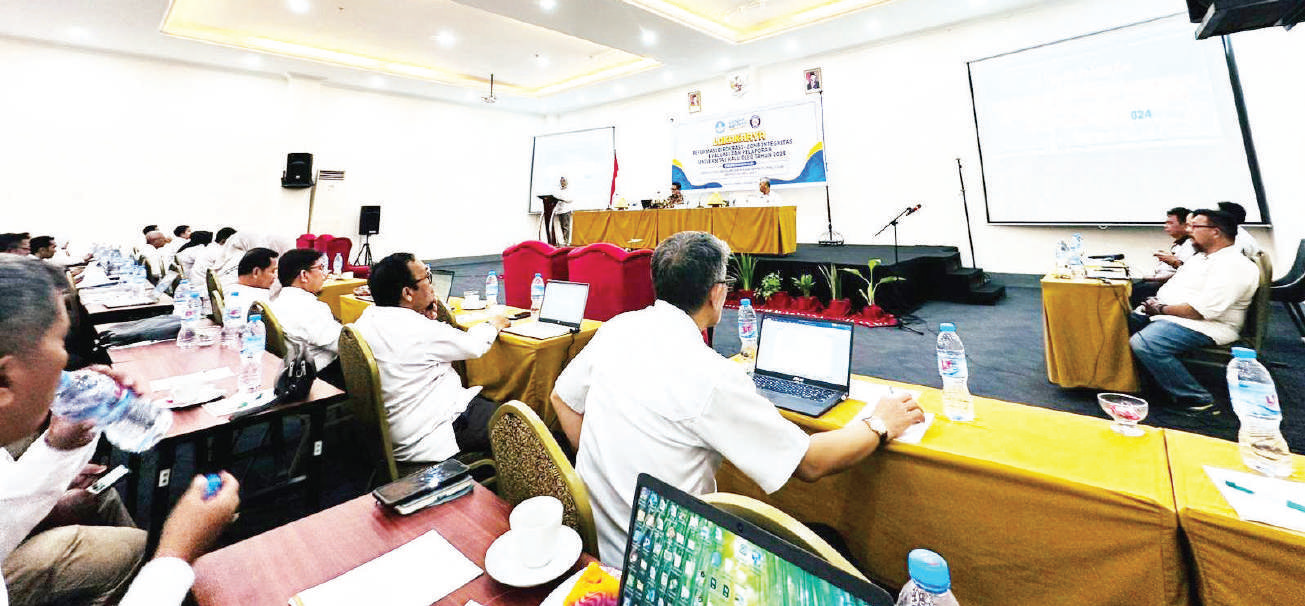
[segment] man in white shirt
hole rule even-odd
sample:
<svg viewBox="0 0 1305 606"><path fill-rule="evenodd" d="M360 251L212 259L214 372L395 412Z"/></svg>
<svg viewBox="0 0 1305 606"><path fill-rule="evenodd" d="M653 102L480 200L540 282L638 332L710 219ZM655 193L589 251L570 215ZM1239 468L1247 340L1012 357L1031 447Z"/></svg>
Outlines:
<svg viewBox="0 0 1305 606"><path fill-rule="evenodd" d="M242 309L242 314L247 314L249 307L255 302L269 302L271 297L270 288L277 278L279 253L266 248L255 248L246 252L238 264L238 281L225 287L226 298L224 302L229 309L233 302L238 302Z"/></svg>
<svg viewBox="0 0 1305 606"><path fill-rule="evenodd" d="M100 604L116 601L139 563L143 541L140 531L112 534L111 530L67 525L31 534L59 503L69 497L67 488L80 475L95 449L99 433L87 424L76 424L48 413L67 357L62 340L70 324L59 294L65 281L55 270L33 259L0 259L0 443L9 443L36 433L49 418L49 426L17 460L0 448L0 558L4 563L4 581L0 583L0 606L15 604L68 603ZM222 490L206 501L194 485L182 498L164 526L155 560L145 566L122 603L134 605L180 604L194 580L189 565L212 543L238 507L237 481L224 473ZM102 366L97 369L135 390L135 381Z"/></svg>
<svg viewBox="0 0 1305 606"><path fill-rule="evenodd" d="M272 309L284 332L287 340L300 347L305 347L317 370L318 377L340 388L345 388L338 360L338 340L342 326L334 317L329 306L317 298L327 277L326 255L318 250L300 248L288 251L279 257L278 278L283 288L272 302Z"/></svg>
<svg viewBox="0 0 1305 606"><path fill-rule="evenodd" d="M759 182L759 195L755 196L752 201L754 205L761 206L778 206L783 204L782 197L778 194L772 192L769 178L762 178Z"/></svg>
<svg viewBox="0 0 1305 606"><path fill-rule="evenodd" d="M1211 393L1199 384L1178 358L1181 354L1202 347L1228 344L1236 340L1246 318L1246 311L1259 284L1259 269L1234 244L1237 223L1226 213L1214 210L1196 210L1189 216L1188 227L1200 252L1182 265L1153 298L1147 300L1129 319L1131 333L1130 345L1135 357L1180 410L1186 414L1217 413Z"/></svg>
<svg viewBox="0 0 1305 606"><path fill-rule="evenodd" d="M907 393L883 398L871 419L812 436L783 418L771 402L759 395L744 366L724 358L703 342L701 332L717 323L728 291L726 272L729 248L720 238L701 232L680 232L660 244L653 254L652 271L657 300L652 307L621 314L603 325L593 339L567 367L557 381L551 399L563 429L577 452L577 471L587 485L598 530L600 559L610 565L621 567L637 475L645 471L693 495L712 492L721 458L728 459L768 493L779 490L793 475L808 482L851 466L924 416Z"/></svg>
<svg viewBox="0 0 1305 606"><path fill-rule="evenodd" d="M1245 208L1236 202L1223 201L1218 203L1218 209L1230 215L1237 225L1237 229L1234 246L1250 259L1262 250L1257 241L1243 226L1247 216Z"/></svg>
<svg viewBox="0 0 1305 606"><path fill-rule="evenodd" d="M180 225L173 229L174 236L161 249L161 256L165 264L165 268L170 268L179 250L188 243L192 233L189 225Z"/></svg>
<svg viewBox="0 0 1305 606"><path fill-rule="evenodd" d="M500 330L510 324L503 316L495 316L464 331L436 319L437 303L429 269L410 253L394 253L373 265L367 282L375 305L368 307L354 325L373 352L379 370L383 400L386 407L395 457L397 461L426 463L445 460L461 452L489 451L488 422L499 404L479 395L481 387L464 388L452 362L481 357L491 348Z"/></svg>
<svg viewBox="0 0 1305 606"><path fill-rule="evenodd" d="M1130 298L1131 306L1136 307L1148 298L1155 295L1158 290L1175 272L1184 262L1196 254L1195 244L1189 234L1186 221L1190 211L1183 207L1176 207L1168 210L1163 229L1173 240L1167 251L1157 251L1154 255L1156 259L1156 265L1151 274L1135 283Z"/></svg>
<svg viewBox="0 0 1305 606"><path fill-rule="evenodd" d="M553 211L553 233L557 246L569 246L571 241L572 219L572 203L568 189L568 182L566 177L562 176L559 181L559 189L555 195L558 200Z"/></svg>
<svg viewBox="0 0 1305 606"><path fill-rule="evenodd" d="M202 251L196 254L189 278L192 284L196 284L200 286L203 298L207 299L208 295L207 280L207 275L210 270L221 270L218 266L224 261L225 245L232 235L236 234L236 229L229 227L223 227L215 234L211 243L205 246Z"/></svg>

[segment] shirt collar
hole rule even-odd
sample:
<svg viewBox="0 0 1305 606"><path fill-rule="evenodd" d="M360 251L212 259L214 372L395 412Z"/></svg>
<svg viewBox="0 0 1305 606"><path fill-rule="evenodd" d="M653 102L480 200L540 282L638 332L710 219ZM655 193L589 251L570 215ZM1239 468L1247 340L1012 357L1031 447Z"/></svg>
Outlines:
<svg viewBox="0 0 1305 606"><path fill-rule="evenodd" d="M680 327L687 332L700 337L701 332L696 323L692 318L681 309L666 301L659 299L654 302L653 309L654 313L661 317L666 318L667 324L674 324Z"/></svg>

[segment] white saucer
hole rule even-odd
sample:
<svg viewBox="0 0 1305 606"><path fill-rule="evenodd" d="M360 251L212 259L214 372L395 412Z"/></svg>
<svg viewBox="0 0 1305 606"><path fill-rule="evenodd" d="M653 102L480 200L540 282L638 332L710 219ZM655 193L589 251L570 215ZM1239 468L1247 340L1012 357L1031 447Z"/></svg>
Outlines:
<svg viewBox="0 0 1305 606"><path fill-rule="evenodd" d="M582 551L582 540L575 530L567 526L562 526L559 530L553 552L553 558L546 564L537 568L528 568L514 558L513 532L509 530L494 541L487 551L485 559L485 571L498 582L515 587L533 587L553 580L565 573L576 563Z"/></svg>

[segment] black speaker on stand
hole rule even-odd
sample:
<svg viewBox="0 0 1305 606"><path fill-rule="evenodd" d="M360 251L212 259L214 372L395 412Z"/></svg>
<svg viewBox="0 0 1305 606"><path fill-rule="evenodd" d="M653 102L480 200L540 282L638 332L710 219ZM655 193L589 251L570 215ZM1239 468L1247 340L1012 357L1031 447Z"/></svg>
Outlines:
<svg viewBox="0 0 1305 606"><path fill-rule="evenodd" d="M282 188L305 188L313 186L312 169L313 155L309 153L288 153L287 158L287 164L281 180Z"/></svg>
<svg viewBox="0 0 1305 606"><path fill-rule="evenodd" d="M354 261L353 265L363 264L369 266L373 263L369 240L370 236L379 234L381 206L377 205L370 206L366 205L360 207L359 224L358 232L364 239L357 256Z"/></svg>

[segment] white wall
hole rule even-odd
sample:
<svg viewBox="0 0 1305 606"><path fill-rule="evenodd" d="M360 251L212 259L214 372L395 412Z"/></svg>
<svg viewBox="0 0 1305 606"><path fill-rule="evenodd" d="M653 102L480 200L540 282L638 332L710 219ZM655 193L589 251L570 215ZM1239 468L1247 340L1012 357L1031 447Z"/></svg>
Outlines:
<svg viewBox="0 0 1305 606"><path fill-rule="evenodd" d="M925 209L902 223L899 236L904 244L948 244L960 247L964 261L970 262L955 159L963 161L978 264L991 271L1041 273L1051 268L1054 242L1068 234L1067 228L987 225L965 61L1174 13L1183 7L1168 0L1113 1L1083 0L986 19L843 52L753 68L755 89L741 99L730 96L723 78L552 118L550 124L564 130L616 124L621 172L617 189L635 198L668 186L672 116L685 116L687 90L702 89L704 115L803 99L802 69L823 66L827 157L835 228L852 244L890 244L891 233L872 239L879 227L912 201L923 201ZM1298 167L1305 165L1305 128L1296 109L1302 96L1301 78L1289 76L1305 64L1305 37L1278 30L1238 34L1234 39L1275 230L1251 228L1263 246L1277 245L1278 272L1285 271L1305 230L1305 190ZM1132 262L1150 268L1150 253L1166 240L1158 228L1083 229L1090 253L1124 252ZM815 242L826 226L823 188L782 191L787 202L798 204L798 241Z"/></svg>
<svg viewBox="0 0 1305 606"><path fill-rule="evenodd" d="M306 229L309 190L284 190L278 185L287 152L314 152L315 168L346 170L346 180L330 192L320 187L313 231L356 237L359 204L382 205L382 235L372 242L378 256L400 248L427 258L495 253L534 234L534 221L523 213L528 192L531 136L540 129L541 118L398 96L337 89L312 80L266 76L0 39L0 115L5 116L4 144L0 146L0 230L51 233L82 241L135 241L146 222L170 227L179 223L216 230L220 226L297 236Z"/></svg>

